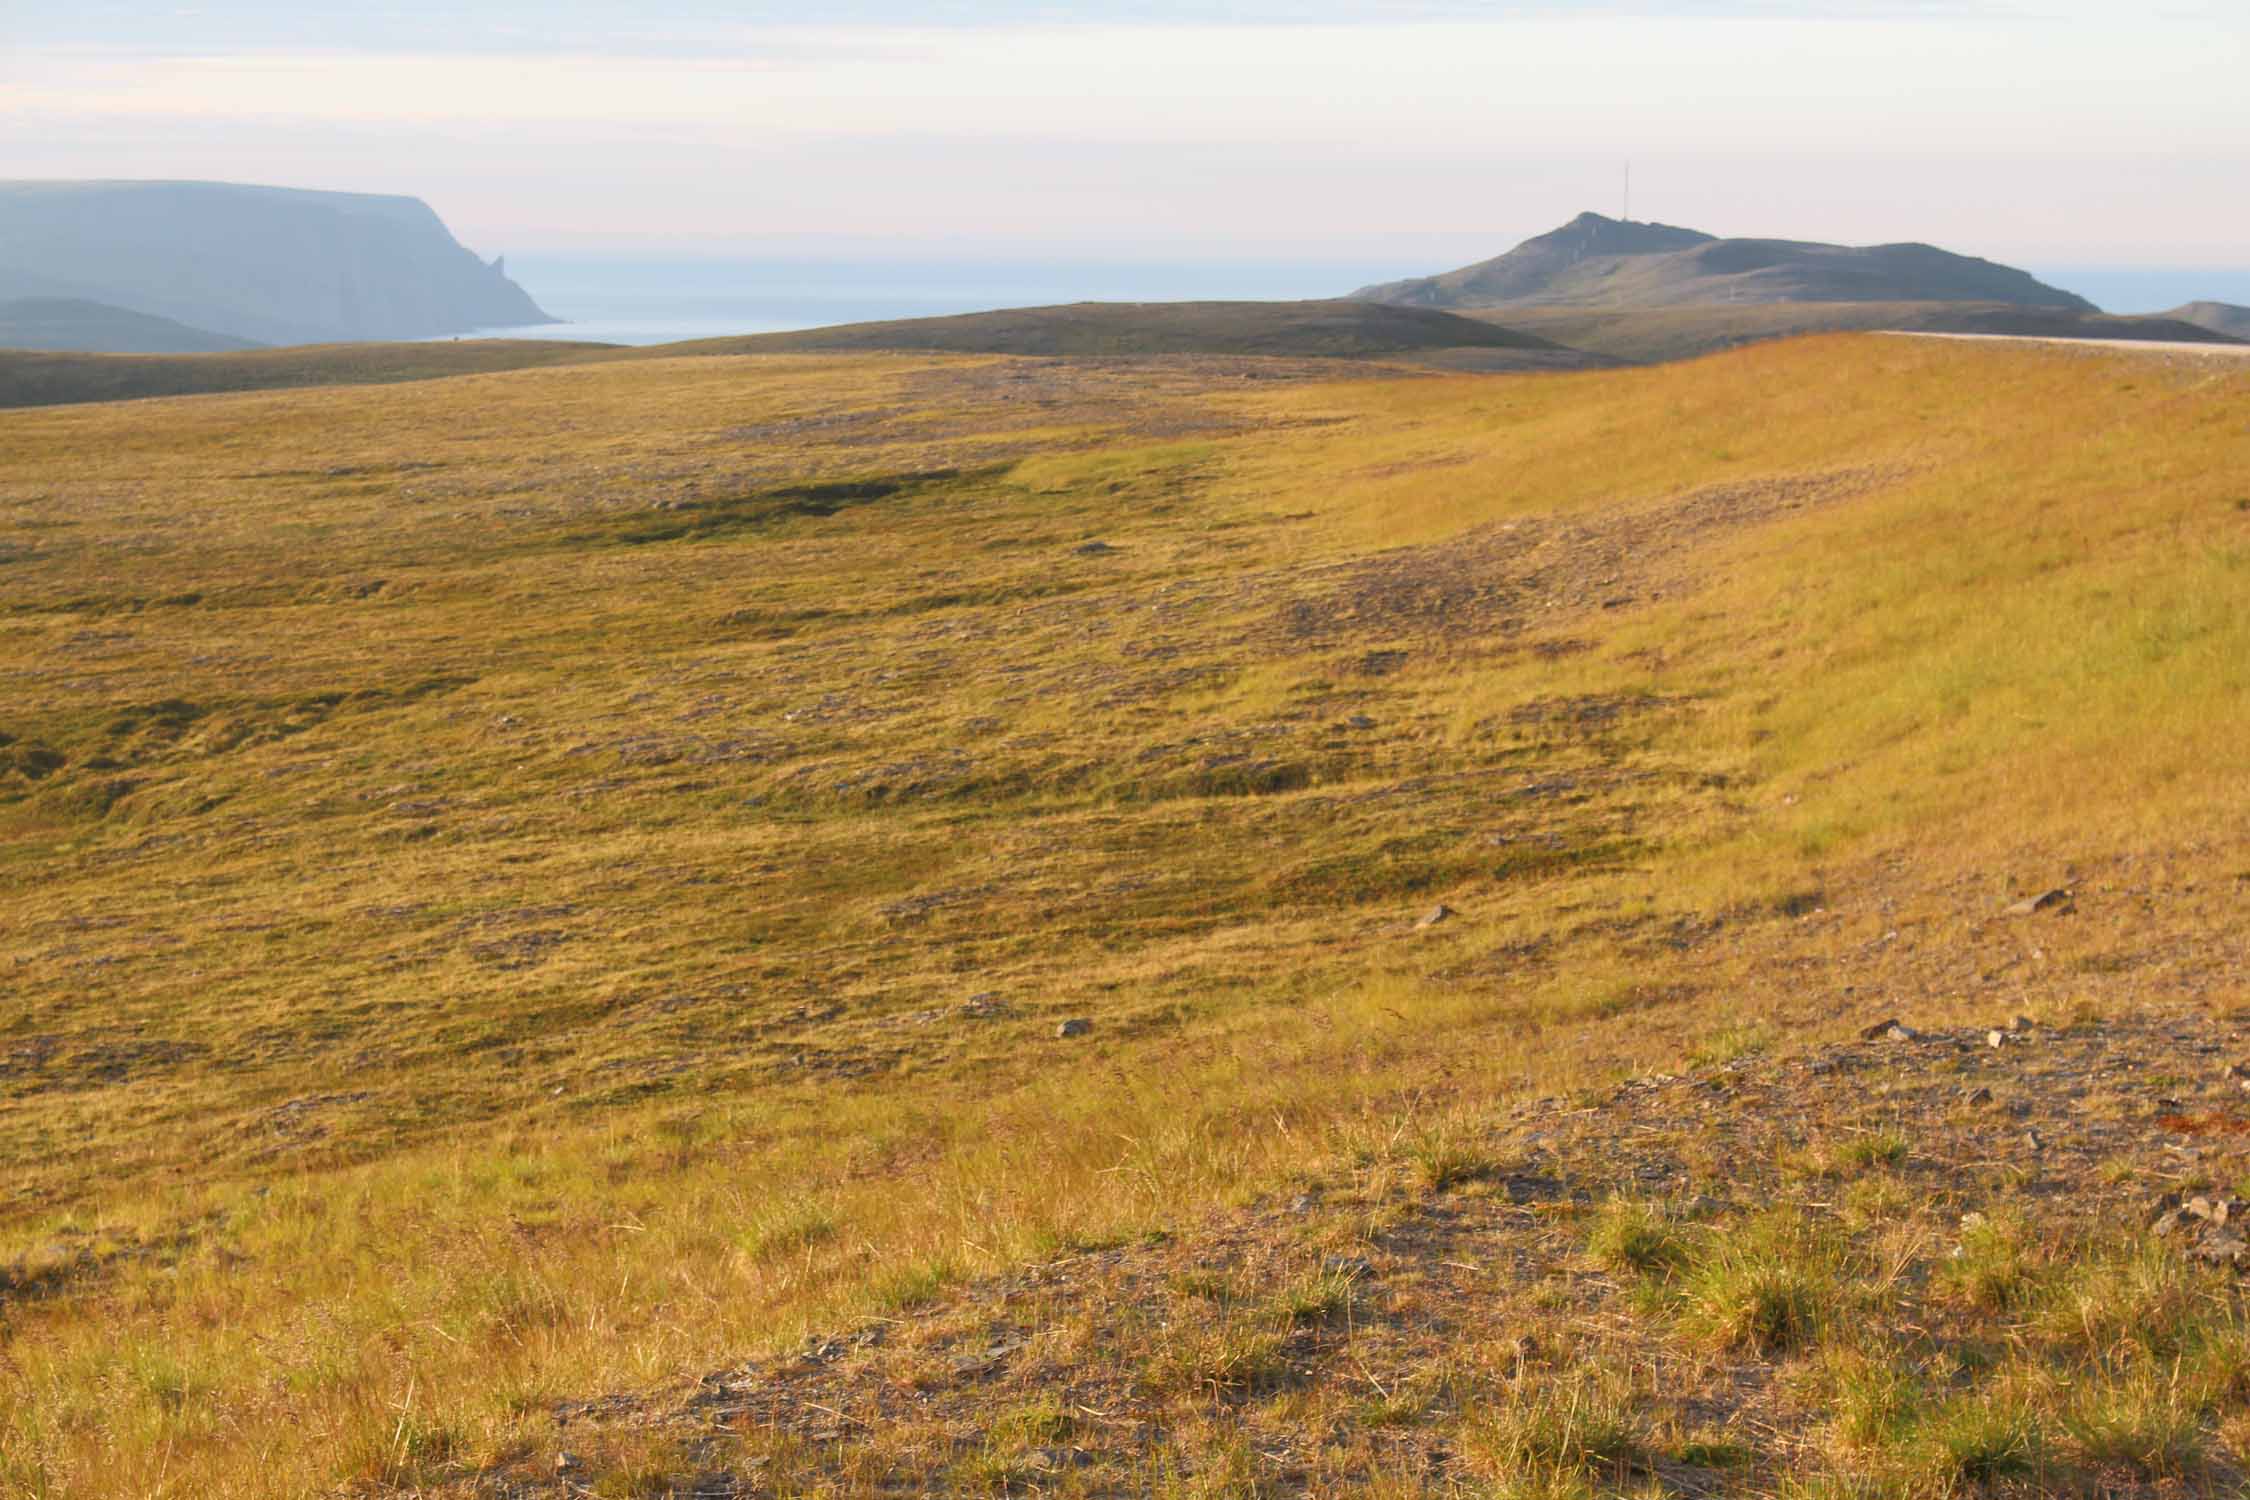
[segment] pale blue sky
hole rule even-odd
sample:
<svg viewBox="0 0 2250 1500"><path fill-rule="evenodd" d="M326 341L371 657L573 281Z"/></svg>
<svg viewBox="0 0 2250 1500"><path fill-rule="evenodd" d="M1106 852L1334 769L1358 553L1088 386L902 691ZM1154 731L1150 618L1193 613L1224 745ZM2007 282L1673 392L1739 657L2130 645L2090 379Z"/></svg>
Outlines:
<svg viewBox="0 0 2250 1500"><path fill-rule="evenodd" d="M1232 4L1147 0L1096 6L843 0L815 8L775 3L373 3L336 16L255 0L168 7L113 0L0 0L1 176L198 177L412 193L428 198L476 249L898 249L1448 264L1492 252L1589 207L1616 212L1625 161L1635 163L1634 214L1729 233L1867 241L1909 238L2036 264L2240 265L2250 258L2250 113L2239 102L2250 53L2250 0L2185 0L2134 11L2093 0L1556 3Z"/></svg>

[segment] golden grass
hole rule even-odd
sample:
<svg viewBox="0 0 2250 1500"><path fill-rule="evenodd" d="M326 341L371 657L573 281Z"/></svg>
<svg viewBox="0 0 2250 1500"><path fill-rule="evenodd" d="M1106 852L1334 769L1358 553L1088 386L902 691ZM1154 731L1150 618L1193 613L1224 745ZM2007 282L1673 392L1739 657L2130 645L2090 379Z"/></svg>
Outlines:
<svg viewBox="0 0 2250 1500"><path fill-rule="evenodd" d="M1901 928L1900 953L1978 929L2021 881L2161 859L2175 929L2222 911L2250 814L2250 533L2240 373L2073 353L1833 338L1669 369L1566 377L1244 384L1240 361L1082 368L904 357L709 359L560 368L397 386L0 415L0 828L5 830L0 1138L10 1183L0 1245L0 1484L30 1493L252 1495L439 1483L543 1444L553 1400L661 1384L859 1308L908 1306L964 1274L1179 1223L1383 1132L1440 1139L1448 1111L1665 1063L1746 1018L1819 1032L1853 1020L1805 969ZM2047 941L2036 999L2059 1006L2118 935L2074 929ZM1933 1010L1970 1010L1950 973L1895 958ZM1422 933L1410 923L1442 897L1464 915Z"/></svg>

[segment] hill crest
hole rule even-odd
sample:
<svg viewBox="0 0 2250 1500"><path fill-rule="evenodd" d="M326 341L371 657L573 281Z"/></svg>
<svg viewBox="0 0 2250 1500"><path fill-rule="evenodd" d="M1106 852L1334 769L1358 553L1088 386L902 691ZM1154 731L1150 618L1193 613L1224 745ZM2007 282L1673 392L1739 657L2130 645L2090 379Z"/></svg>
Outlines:
<svg viewBox="0 0 2250 1500"><path fill-rule="evenodd" d="M1722 238L1674 226L1635 223L1586 212L1555 231L1527 240L1502 256L1440 274L1365 287L1352 294L1357 299L1387 304L1462 309L1523 305L1649 307L1735 302L1973 301L2096 312L2095 304L2013 268L1916 242L1857 247L1778 239Z"/></svg>
<svg viewBox="0 0 2250 1500"><path fill-rule="evenodd" d="M2250 339L2250 307L2210 300L2197 300L2157 316L2193 325L2231 338Z"/></svg>

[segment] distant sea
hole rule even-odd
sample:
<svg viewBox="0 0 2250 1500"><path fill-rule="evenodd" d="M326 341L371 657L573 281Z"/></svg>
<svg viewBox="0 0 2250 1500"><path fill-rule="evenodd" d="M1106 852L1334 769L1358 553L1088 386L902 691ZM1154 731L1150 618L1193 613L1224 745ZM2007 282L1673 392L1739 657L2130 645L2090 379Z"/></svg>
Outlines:
<svg viewBox="0 0 2250 1500"><path fill-rule="evenodd" d="M1288 300L1341 296L1360 286L1441 269L1419 264L1327 262L1251 264L764 260L574 257L531 254L509 257L508 272L561 324L481 329L467 336L586 340L634 345L1083 301ZM2034 271L2041 279L2089 298L2111 312L2149 312L2201 298L2250 304L2250 270L2173 270L2065 268Z"/></svg>
<svg viewBox="0 0 2250 1500"><path fill-rule="evenodd" d="M2250 266L2230 268L2182 269L2113 268L2027 268L2042 281L2088 298L2107 312L2123 314L2142 314L2166 311L2198 299L2250 305Z"/></svg>
<svg viewBox="0 0 2250 1500"><path fill-rule="evenodd" d="M547 311L565 323L479 330L467 336L587 340L634 345L1083 301L1288 300L1341 296L1365 284L1419 273L1420 267L1394 264L1308 263L1294 265L896 262L789 260L683 260L509 256L507 272Z"/></svg>

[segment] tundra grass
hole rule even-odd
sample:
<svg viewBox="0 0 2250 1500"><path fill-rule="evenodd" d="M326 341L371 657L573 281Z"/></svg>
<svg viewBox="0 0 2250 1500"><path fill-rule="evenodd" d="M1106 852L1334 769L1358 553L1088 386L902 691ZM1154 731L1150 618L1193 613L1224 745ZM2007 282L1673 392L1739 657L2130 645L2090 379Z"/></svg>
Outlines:
<svg viewBox="0 0 2250 1500"><path fill-rule="evenodd" d="M2195 958L2240 909L2250 769L2250 533L2243 373L2119 357L1838 338L1765 347L1678 369L1528 378L1245 381L1245 361L1092 364L928 357L697 359L532 370L415 384L0 415L0 959L9 982L0 1022L0 1482L28 1493L248 1495L441 1485L545 1443L555 1401L668 1382L853 1314L897 1314L972 1276L1071 1246L1161 1233L1331 1159L1369 1131L1415 1142L1430 1188L1474 1187L1493 1167L1447 1134L1455 1114L1667 1064L1726 1035L1826 1034L1865 1019L1846 985L1913 996L1926 1016L1982 1018L2003 972L2010 1006L2133 1005L2175 981L2240 1004L2240 975ZM1769 1268L1714 1261L1690 1327L1709 1347L1819 1338L1829 1303L1771 1296ZM1626 1439L1607 1391L1495 1417L1493 1453L1558 1452L1592 1475ZM2139 893L2127 916L2020 940L1990 924L2018 887L2086 881ZM2077 1441L2168 1463L2178 1443L2123 1390L2089 1398ZM1152 1380L1267 1370L1264 1323Z"/></svg>

